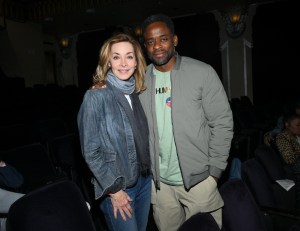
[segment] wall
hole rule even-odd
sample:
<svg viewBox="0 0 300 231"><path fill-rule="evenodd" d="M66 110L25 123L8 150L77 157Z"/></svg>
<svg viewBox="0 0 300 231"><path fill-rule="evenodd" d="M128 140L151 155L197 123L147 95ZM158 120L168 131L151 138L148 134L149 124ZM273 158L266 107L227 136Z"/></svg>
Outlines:
<svg viewBox="0 0 300 231"><path fill-rule="evenodd" d="M31 86L37 84L44 83L45 73L45 64L43 44L42 33L42 29L40 24L34 23L24 23L6 20L6 30L1 31L0 42L0 50L1 48L0 57L0 65L3 70L7 76L14 77L21 77L25 79L26 86Z"/></svg>
<svg viewBox="0 0 300 231"><path fill-rule="evenodd" d="M253 20L253 56L253 83L255 91L254 100L255 104L284 104L293 100L300 100L299 56L300 52L299 39L297 32L300 24L299 17L299 12L297 4L297 1L284 1L266 5L262 5L257 8L256 14Z"/></svg>
<svg viewBox="0 0 300 231"><path fill-rule="evenodd" d="M195 27L188 29L187 25L194 24L188 21L188 16L184 20L177 17L176 21L185 21L180 37L179 51L184 55L193 56L212 64L219 74L229 98L239 97L245 94L258 103L263 101L268 102L282 99L282 95L290 98L299 96L298 89L300 78L297 77L297 67L298 59L293 58L299 56L299 49L297 37L293 33L299 24L297 20L296 7L289 0L271 4L267 4L257 7L258 13L252 8L249 12L246 30L241 38L233 39L227 37L219 13L213 13L219 25L219 45L209 39L209 44L203 37L210 35L206 30L204 34L198 35L199 29L203 30L201 22L211 30L215 30L216 26L207 22L200 15ZM95 69L100 45L102 40L106 37L105 31L97 31L95 43L91 43L90 35L84 34L72 35L73 41L69 57L63 58L57 44L57 38L45 38L40 24L15 22L7 20L5 29L0 31L0 66L7 76L24 78L27 86L39 84L57 83L60 87L72 84L86 89L90 86L91 76ZM45 52L50 55L45 58ZM212 38L218 33L214 32ZM213 57L207 56L215 53ZM207 45L213 43L213 47ZM217 50L221 50L221 56ZM89 44L94 44L91 48Z"/></svg>
<svg viewBox="0 0 300 231"><path fill-rule="evenodd" d="M245 30L240 36L236 37L231 37L226 33L224 21L222 17L220 12L216 11L215 10L214 14L220 26L220 50L222 53L222 62L223 84L229 98L238 98L241 96L248 96L253 102L252 65L252 21L257 5L252 5L247 8L247 13L245 17Z"/></svg>
<svg viewBox="0 0 300 231"><path fill-rule="evenodd" d="M7 30L3 30L1 31L0 32L0 66L4 73L8 76L14 77L19 76L22 72L22 70L20 70L20 66L19 61L17 57L17 55L12 43L9 38Z"/></svg>
<svg viewBox="0 0 300 231"><path fill-rule="evenodd" d="M71 84L78 85L77 74L77 68L76 47L77 35L73 36L72 46L68 50L68 57L63 57L57 43L57 38L49 36L43 34L41 24L37 23L25 23L6 20L6 28L0 31L0 66L7 77L20 77L24 79L26 87L31 87L36 84L41 84L45 85L54 83L60 86L73 85Z"/></svg>

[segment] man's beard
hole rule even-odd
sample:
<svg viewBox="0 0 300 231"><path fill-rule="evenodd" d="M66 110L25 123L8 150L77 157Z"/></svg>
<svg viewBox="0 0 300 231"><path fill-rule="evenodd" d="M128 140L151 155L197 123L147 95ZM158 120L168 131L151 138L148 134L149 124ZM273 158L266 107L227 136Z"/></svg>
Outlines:
<svg viewBox="0 0 300 231"><path fill-rule="evenodd" d="M154 65L159 66L161 66L167 64L171 58L175 55L175 48L171 51L167 51L167 56L164 58L159 59L155 59L153 54L148 53L148 58L152 61Z"/></svg>

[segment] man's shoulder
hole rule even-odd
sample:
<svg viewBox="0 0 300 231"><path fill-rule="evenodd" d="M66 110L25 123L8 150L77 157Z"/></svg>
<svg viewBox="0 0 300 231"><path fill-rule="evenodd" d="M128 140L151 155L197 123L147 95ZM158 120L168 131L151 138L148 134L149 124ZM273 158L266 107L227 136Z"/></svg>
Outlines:
<svg viewBox="0 0 300 231"><path fill-rule="evenodd" d="M215 75L215 72L211 65L208 64L202 61L198 60L197 59L185 56L183 56L182 55L180 64L177 67L178 71L187 73L192 74L194 74L193 73L199 77L200 74L202 77L207 76Z"/></svg>
<svg viewBox="0 0 300 231"><path fill-rule="evenodd" d="M207 67L207 68L211 66L203 61L190 57L186 56L181 56L181 63L183 64L194 65L202 67Z"/></svg>
<svg viewBox="0 0 300 231"><path fill-rule="evenodd" d="M153 66L153 64L151 63L147 65L146 70L148 73L150 71Z"/></svg>

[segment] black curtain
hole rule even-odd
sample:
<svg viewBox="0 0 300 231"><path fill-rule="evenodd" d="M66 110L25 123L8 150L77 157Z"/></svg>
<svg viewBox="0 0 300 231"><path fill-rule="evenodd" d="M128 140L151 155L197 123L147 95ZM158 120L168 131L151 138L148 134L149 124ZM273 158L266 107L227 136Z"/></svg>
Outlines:
<svg viewBox="0 0 300 231"><path fill-rule="evenodd" d="M218 23L212 13L208 13L177 18L174 19L175 31L179 38L179 43L176 49L180 55L187 56L200 60L209 64L215 69L221 79L222 79L222 65L221 54L219 48L220 44L219 35L219 28Z"/></svg>
<svg viewBox="0 0 300 231"><path fill-rule="evenodd" d="M296 7L296 1L287 0L289 1L282 1L261 5L257 9L256 14L253 20L253 78L254 102L256 105L271 104L275 104L279 105L299 99L300 93L299 59L299 40L298 31L299 27L298 12L298 7Z"/></svg>

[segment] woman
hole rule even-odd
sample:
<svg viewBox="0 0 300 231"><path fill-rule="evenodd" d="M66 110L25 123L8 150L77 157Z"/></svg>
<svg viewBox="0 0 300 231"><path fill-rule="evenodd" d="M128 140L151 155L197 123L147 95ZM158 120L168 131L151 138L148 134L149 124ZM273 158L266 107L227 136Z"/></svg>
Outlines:
<svg viewBox="0 0 300 231"><path fill-rule="evenodd" d="M93 183L95 187L95 197L100 200L100 207L105 217L109 230L119 230L142 231L146 230L147 223L150 206L150 199L151 181L149 172L150 166L148 139L148 127L145 115L139 100L138 95L141 91L145 90L144 79L146 64L140 45L135 39L125 34L119 34L112 37L105 42L100 50L99 61L93 81L106 87L90 89L86 92L78 114L78 123L82 153L88 165L94 176Z"/></svg>
<svg viewBox="0 0 300 231"><path fill-rule="evenodd" d="M294 113L284 117L284 123L285 127L283 131L277 135L276 140L276 144L279 151L282 156L284 161L290 169L293 175L293 180L295 181L296 203L296 207L297 211L300 211L300 154L300 115L294 114Z"/></svg>

